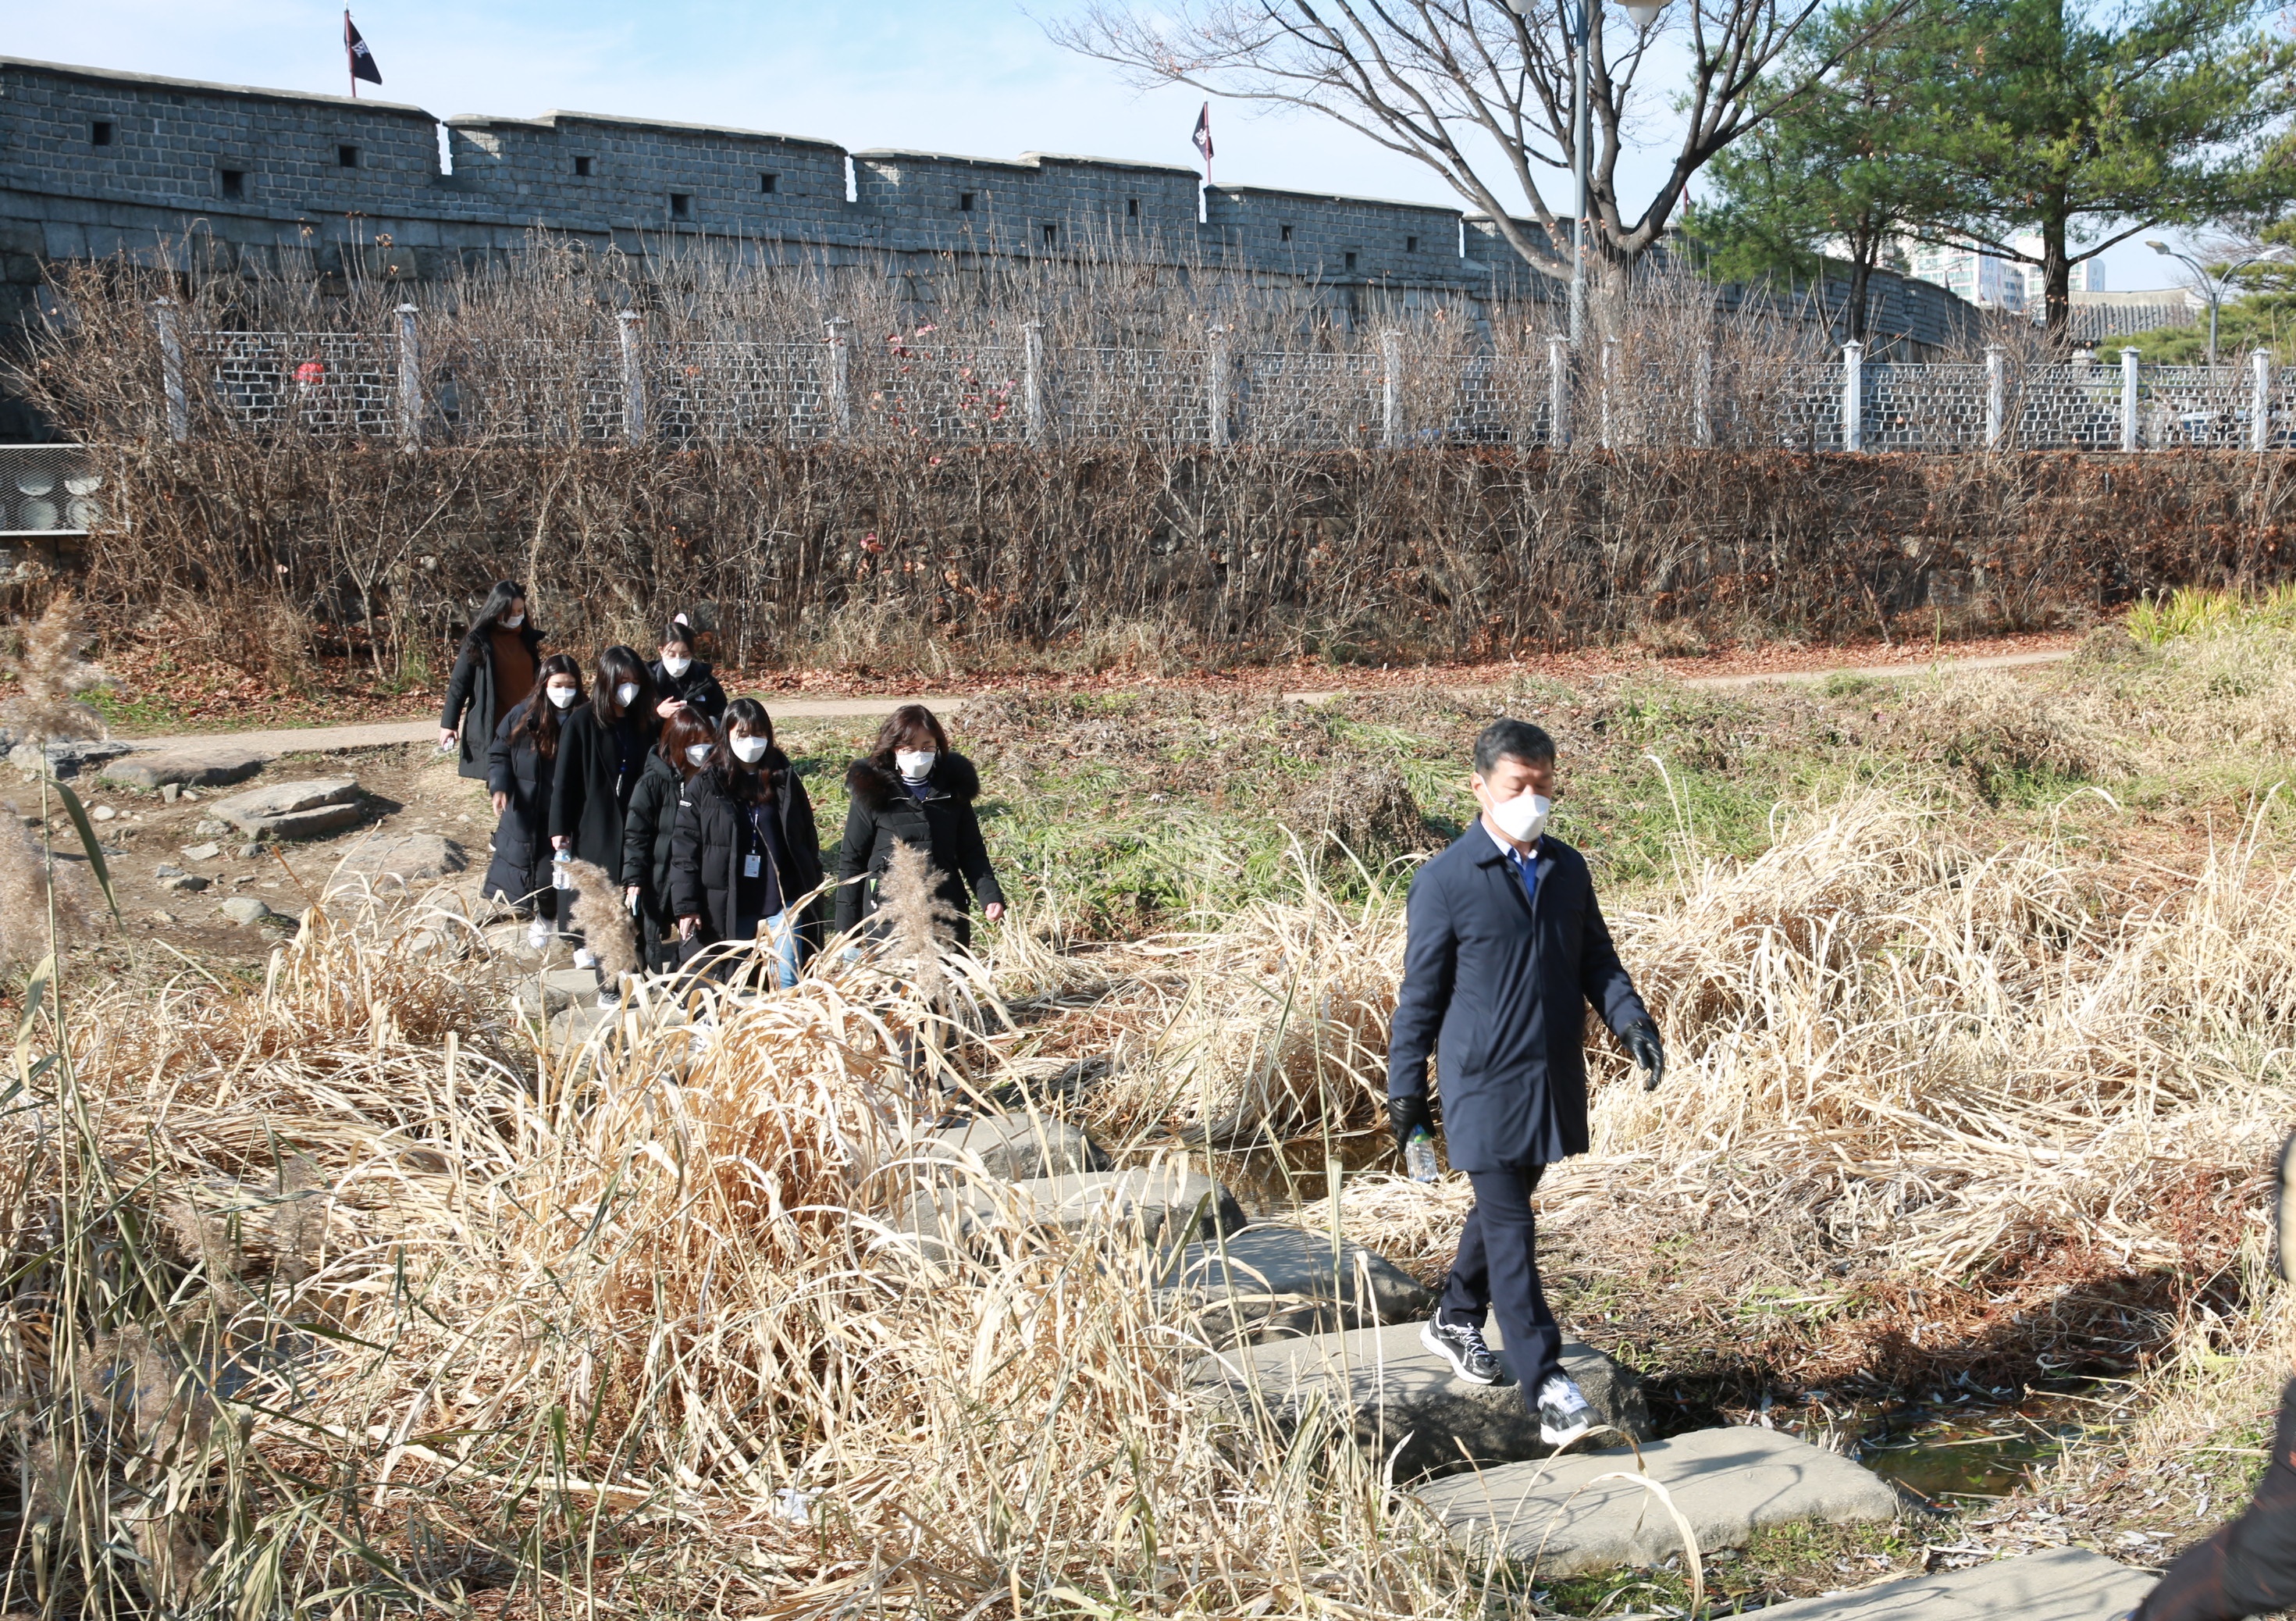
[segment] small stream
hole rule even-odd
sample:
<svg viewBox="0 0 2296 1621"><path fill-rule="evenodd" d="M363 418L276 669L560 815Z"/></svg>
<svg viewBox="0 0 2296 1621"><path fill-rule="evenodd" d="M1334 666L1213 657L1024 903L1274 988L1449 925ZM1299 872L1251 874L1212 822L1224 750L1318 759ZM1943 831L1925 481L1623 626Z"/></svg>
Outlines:
<svg viewBox="0 0 2296 1621"><path fill-rule="evenodd" d="M1998 1498L2013 1493L2077 1444L2109 1435L2121 1419L2121 1387L2108 1382L2083 1381L2054 1390L2030 1390L2020 1400L1998 1400L2009 1393L1957 1391L1910 1398L1832 1404L1821 1399L1804 1408L1771 1410L1773 1426L1832 1442L1877 1473L1933 1502Z"/></svg>

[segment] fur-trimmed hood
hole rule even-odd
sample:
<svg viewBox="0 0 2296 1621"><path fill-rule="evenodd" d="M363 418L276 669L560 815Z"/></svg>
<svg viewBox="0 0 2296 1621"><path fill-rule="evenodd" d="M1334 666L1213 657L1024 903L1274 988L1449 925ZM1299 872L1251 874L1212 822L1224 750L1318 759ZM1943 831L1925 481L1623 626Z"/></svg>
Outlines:
<svg viewBox="0 0 2296 1621"><path fill-rule="evenodd" d="M877 812L907 792L895 771L879 764L873 756L853 761L845 778L851 798ZM978 797L980 786L978 770L967 758L953 751L940 754L927 779L929 785L961 801L970 802Z"/></svg>

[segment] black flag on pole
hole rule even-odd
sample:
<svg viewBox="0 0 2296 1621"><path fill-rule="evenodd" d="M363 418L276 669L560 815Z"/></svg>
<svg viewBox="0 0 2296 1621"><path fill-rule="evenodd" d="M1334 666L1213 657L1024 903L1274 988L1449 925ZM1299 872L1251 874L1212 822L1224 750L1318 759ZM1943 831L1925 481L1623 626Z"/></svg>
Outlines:
<svg viewBox="0 0 2296 1621"><path fill-rule="evenodd" d="M371 52L353 22L348 8L344 14L344 39L354 96L357 81L363 79L378 86L384 82Z"/></svg>
<svg viewBox="0 0 2296 1621"><path fill-rule="evenodd" d="M1208 179L1214 152L1210 119L1209 101L1203 104L1192 136L1192 143L1201 154L1205 164Z"/></svg>

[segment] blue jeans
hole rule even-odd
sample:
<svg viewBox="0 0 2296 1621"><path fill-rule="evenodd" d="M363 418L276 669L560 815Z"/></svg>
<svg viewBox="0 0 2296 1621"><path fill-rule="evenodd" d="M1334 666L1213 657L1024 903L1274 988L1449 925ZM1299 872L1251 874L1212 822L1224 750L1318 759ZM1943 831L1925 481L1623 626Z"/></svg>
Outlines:
<svg viewBox="0 0 2296 1621"><path fill-rule="evenodd" d="M753 941L774 965L775 983L780 989L791 989L797 983L802 943L798 929L799 918L785 910L760 919L738 918L735 941L746 944Z"/></svg>

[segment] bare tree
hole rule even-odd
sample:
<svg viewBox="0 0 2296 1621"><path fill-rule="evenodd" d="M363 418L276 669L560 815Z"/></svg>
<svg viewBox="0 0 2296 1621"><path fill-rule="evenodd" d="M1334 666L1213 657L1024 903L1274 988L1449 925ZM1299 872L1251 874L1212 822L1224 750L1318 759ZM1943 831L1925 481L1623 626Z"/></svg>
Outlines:
<svg viewBox="0 0 2296 1621"><path fill-rule="evenodd" d="M1693 176L1730 144L1811 91L1898 13L1884 5L1869 26L1843 30L1823 53L1798 53L1788 76L1772 71L1826 0L1684 0L1651 26L1624 25L1631 35L1614 61L1601 0L1523 0L1520 15L1504 0L1091 0L1078 15L1046 25L1056 44L1121 67L1142 87L1181 83L1230 98L1311 111L1435 170L1535 268L1562 277L1570 269L1562 242L1570 211L1549 205L1537 171L1570 172L1579 151L1571 112L1583 23L1588 99L1587 225L1592 251L1612 260L1631 259L1658 241ZM1619 199L1615 171L1634 122L1637 86L1659 36L1675 29L1685 33L1691 69L1678 98L1683 128L1670 171L1647 205L1631 219Z"/></svg>

